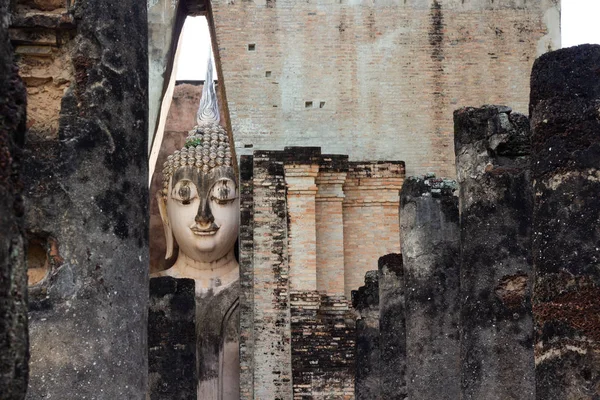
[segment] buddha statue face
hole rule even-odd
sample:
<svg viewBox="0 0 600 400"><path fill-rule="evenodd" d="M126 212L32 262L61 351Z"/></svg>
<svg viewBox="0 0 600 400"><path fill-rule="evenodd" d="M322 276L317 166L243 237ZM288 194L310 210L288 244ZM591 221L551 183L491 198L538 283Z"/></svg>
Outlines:
<svg viewBox="0 0 600 400"><path fill-rule="evenodd" d="M238 234L239 222L239 198L235 175L231 163L231 157L227 136L221 127L215 125L207 127L196 128L190 134L183 149L168 158L163 171L164 185L163 191L159 193L159 206L167 241L167 259L173 254L173 237L179 246L179 251L196 262L205 263L216 261L233 251Z"/></svg>

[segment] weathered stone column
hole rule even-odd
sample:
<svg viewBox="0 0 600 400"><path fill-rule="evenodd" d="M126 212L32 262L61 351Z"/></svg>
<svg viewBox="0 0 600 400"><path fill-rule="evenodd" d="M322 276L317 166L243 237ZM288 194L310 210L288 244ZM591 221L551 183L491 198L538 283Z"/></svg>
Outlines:
<svg viewBox="0 0 600 400"><path fill-rule="evenodd" d="M359 287L359 289L352 292L352 306L358 313L360 317L356 322L356 364L355 387L355 400L369 400L381 398L380 360L379 304L379 296L378 271L369 271L365 274L364 281L364 286Z"/></svg>
<svg viewBox="0 0 600 400"><path fill-rule="evenodd" d="M583 45L549 53L536 60L531 77L532 172L535 195L533 218L534 308L535 330L536 398L545 400L600 398L600 271L598 267L600 252L600 123L598 117L600 101L600 45Z"/></svg>
<svg viewBox="0 0 600 400"><path fill-rule="evenodd" d="M342 186L345 182L348 166L346 156L323 155L316 180L318 191L316 195L316 240L317 290L321 293L326 293L330 295L344 295L344 247L343 214L342 204L344 197Z"/></svg>
<svg viewBox="0 0 600 400"><path fill-rule="evenodd" d="M51 116L58 121L56 130L39 131L37 127L29 129L23 173L26 196L26 224L29 235L42 243L38 248L46 251L48 270L29 291L31 355L28 399L145 399L147 391L148 237L148 180L147 149L148 103L147 4L139 1L80 0L73 3L73 9L22 16L20 24L41 24L29 28L56 35L63 24L73 27L72 35L62 35L54 43L60 47L61 58L57 59L62 87L57 89L62 99L49 98L53 106L60 103L60 110Z"/></svg>
<svg viewBox="0 0 600 400"><path fill-rule="evenodd" d="M381 399L402 400L407 398L406 371L406 349L405 290L404 273L401 254L392 253L381 257L378 262L379 306L379 320L380 370Z"/></svg>
<svg viewBox="0 0 600 400"><path fill-rule="evenodd" d="M20 176L21 153L26 129L25 121L26 101L25 89L18 75L13 56L13 51L8 38L9 7L11 0L0 0L0 189L0 282L0 397L9 400L22 400L25 396L28 377L27 295L27 276L25 260L25 248L22 191Z"/></svg>
<svg viewBox="0 0 600 400"><path fill-rule="evenodd" d="M400 226L406 300L406 350L408 398L412 400L454 400L460 398L460 371L457 367L460 362L459 327L460 305L459 297L460 279L459 269L460 257L458 198L455 193L456 182L429 176L423 179L410 177L405 181L401 193Z"/></svg>
<svg viewBox="0 0 600 400"><path fill-rule="evenodd" d="M529 168L530 137L528 119L523 115L511 113L510 107L485 106L481 108L464 108L454 112L457 178L460 186L461 306L461 399L494 400L516 399L525 400L534 398L534 372L532 338L533 332L530 296L531 242L531 220L533 199Z"/></svg>
<svg viewBox="0 0 600 400"><path fill-rule="evenodd" d="M196 400L198 383L197 362L196 315L195 283L193 279L177 279L170 277L160 277L150 279L150 293L148 325L149 390L148 394L150 400Z"/></svg>
<svg viewBox="0 0 600 400"><path fill-rule="evenodd" d="M309 147L286 148L284 166L287 191L287 207L289 218L289 252L290 290L317 291L316 236L316 202L315 198L317 190L315 182L319 169L320 148Z"/></svg>

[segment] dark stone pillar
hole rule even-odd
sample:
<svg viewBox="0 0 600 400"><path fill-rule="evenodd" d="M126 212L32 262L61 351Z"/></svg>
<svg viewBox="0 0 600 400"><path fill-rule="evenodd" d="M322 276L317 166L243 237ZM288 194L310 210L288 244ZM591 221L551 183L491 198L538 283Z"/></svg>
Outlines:
<svg viewBox="0 0 600 400"><path fill-rule="evenodd" d="M30 290L31 376L27 395L29 399L145 399L147 390L148 236L147 86L148 76L146 2L127 0L116 2L109 0L77 0L72 9L76 26L70 52L74 79L62 99L57 136L40 135L29 132L24 167L25 190L27 194L27 227L29 233L52 243L48 274Z"/></svg>
<svg viewBox="0 0 600 400"><path fill-rule="evenodd" d="M485 106L481 108L464 108L454 112L457 177L460 186L461 306L461 373L462 399L493 400L517 399L525 400L534 398L533 332L530 295L530 283L531 257L530 250L533 197L529 168L530 137L528 119L523 115L511 113L510 107Z"/></svg>
<svg viewBox="0 0 600 400"><path fill-rule="evenodd" d="M198 382L196 367L196 335L195 324L196 318L195 283L193 279L177 279L170 277L159 277L150 279L150 299L148 321L149 394L151 400L165 400L196 399Z"/></svg>
<svg viewBox="0 0 600 400"><path fill-rule="evenodd" d="M460 369L459 321L460 309L459 293L460 283L460 248L458 198L455 193L456 182L430 176L423 178L409 178L404 182L401 194L400 226L406 295L406 338L408 398L412 400L455 400L460 398Z"/></svg>
<svg viewBox="0 0 600 400"><path fill-rule="evenodd" d="M536 393L538 399L548 400L569 399L600 399L600 270L598 266L600 254L600 121L598 117L600 102L600 45L583 45L549 53L536 60L531 77L532 175L535 189L533 253L535 280L533 297L535 326Z"/></svg>
<svg viewBox="0 0 600 400"><path fill-rule="evenodd" d="M25 258L25 241L23 235L23 205L21 196L22 186L19 177L20 173L21 153L26 128L25 123L26 101L25 90L19 77L13 59L13 52L9 42L8 31L9 0L0 0L0 67L0 233L0 308L0 398L8 400L19 400L24 398L27 385L28 373L27 302L27 280Z"/></svg>
<svg viewBox="0 0 600 400"><path fill-rule="evenodd" d="M381 399L380 388L381 384L380 377L379 297L378 271L368 271L365 275L365 285L352 292L352 304L355 310L359 313L360 317L356 322L356 364L355 387L355 400L366 400Z"/></svg>
<svg viewBox="0 0 600 400"><path fill-rule="evenodd" d="M406 334L405 311L405 295L404 274L401 254L392 253L378 259L379 310L380 382L382 399L406 399L407 394L406 381Z"/></svg>

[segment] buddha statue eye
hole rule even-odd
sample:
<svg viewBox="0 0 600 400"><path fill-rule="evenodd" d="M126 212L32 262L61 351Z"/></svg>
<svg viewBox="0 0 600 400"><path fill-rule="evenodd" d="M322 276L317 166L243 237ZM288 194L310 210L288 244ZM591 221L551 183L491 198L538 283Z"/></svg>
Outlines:
<svg viewBox="0 0 600 400"><path fill-rule="evenodd" d="M177 201L184 205L188 205L197 197L197 193L195 185L191 182L186 180L187 181L181 181L176 184L172 193L172 197Z"/></svg>
<svg viewBox="0 0 600 400"><path fill-rule="evenodd" d="M224 179L217 182L213 187L211 191L211 200L221 205L232 203L237 197L237 192L235 182L229 179Z"/></svg>

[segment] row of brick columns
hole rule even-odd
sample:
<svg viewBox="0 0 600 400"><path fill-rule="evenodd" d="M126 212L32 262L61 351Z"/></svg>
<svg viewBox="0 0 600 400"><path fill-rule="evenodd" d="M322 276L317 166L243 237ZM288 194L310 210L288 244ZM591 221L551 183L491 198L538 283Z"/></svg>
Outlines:
<svg viewBox="0 0 600 400"><path fill-rule="evenodd" d="M284 161L285 180L287 188L287 206L289 218L289 246L290 290L295 291L317 291L331 295L345 295L349 298L350 292L361 286L365 272L373 268L380 256L399 251L398 196L404 177L403 164L347 163L347 156L320 156L310 157L305 161ZM378 165L384 165L383 172L378 175Z"/></svg>

